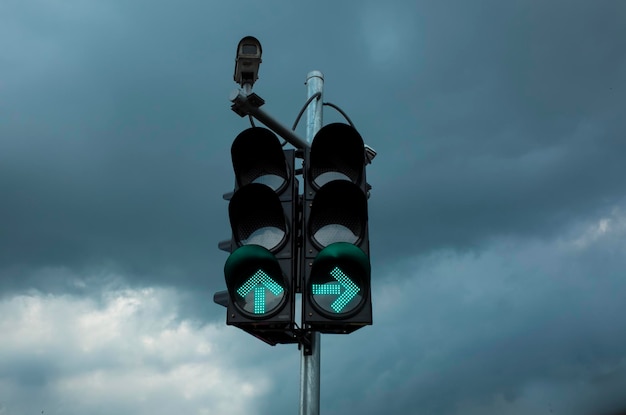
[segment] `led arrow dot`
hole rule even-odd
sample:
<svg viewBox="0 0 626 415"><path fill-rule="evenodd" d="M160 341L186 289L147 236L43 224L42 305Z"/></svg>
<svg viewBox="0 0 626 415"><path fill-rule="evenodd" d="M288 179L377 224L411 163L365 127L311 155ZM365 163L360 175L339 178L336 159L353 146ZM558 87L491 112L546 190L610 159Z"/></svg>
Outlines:
<svg viewBox="0 0 626 415"><path fill-rule="evenodd" d="M283 291L283 287L275 281L261 269L260 269L240 287L236 292L242 297L246 297L254 289L254 314L263 314L266 312L265 307L266 302L265 299L265 290L267 289L275 295L280 295Z"/></svg>
<svg viewBox="0 0 626 415"><path fill-rule="evenodd" d="M319 284L312 284L312 291L313 295L339 295L335 301L331 304L331 308L337 313L341 312L346 305L357 295L360 289L339 267L335 267L329 274L334 277L337 283ZM341 286L345 290L341 293Z"/></svg>

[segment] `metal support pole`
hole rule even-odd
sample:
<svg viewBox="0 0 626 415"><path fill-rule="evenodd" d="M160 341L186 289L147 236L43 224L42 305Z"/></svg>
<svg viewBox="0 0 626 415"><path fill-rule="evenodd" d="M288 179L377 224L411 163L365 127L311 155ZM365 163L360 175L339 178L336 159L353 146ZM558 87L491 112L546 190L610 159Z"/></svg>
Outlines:
<svg viewBox="0 0 626 415"><path fill-rule="evenodd" d="M307 108L307 119L306 140L308 145L310 146L316 133L321 129L323 120L322 117L322 95L316 99L312 101ZM324 81L322 72L316 71L312 71L307 74L306 86L307 84L307 99L319 92L319 93L323 94L323 85Z"/></svg>
<svg viewBox="0 0 626 415"><path fill-rule="evenodd" d="M310 344L310 355L306 355L306 348L302 346L301 350L300 393L300 415L320 415L320 344L321 336L319 332L313 332L309 334Z"/></svg>
<svg viewBox="0 0 626 415"><path fill-rule="evenodd" d="M300 415L319 415L320 411L320 359L321 337L319 332L314 332L310 334L311 346L308 354L305 351L305 347L300 348L302 352L301 359L300 396ZM309 148L315 135L322 126L322 94L318 99L314 99L309 105L307 109L307 118L306 141ZM306 86L307 84L307 99L315 94L323 92L323 74L318 71L312 71L307 74Z"/></svg>

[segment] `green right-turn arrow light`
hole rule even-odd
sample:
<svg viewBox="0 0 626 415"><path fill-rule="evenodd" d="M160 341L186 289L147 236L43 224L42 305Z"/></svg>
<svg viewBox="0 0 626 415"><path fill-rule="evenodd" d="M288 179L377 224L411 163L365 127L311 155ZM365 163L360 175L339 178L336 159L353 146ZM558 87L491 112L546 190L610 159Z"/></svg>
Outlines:
<svg viewBox="0 0 626 415"><path fill-rule="evenodd" d="M330 245L320 252L313 264L311 272L311 285L310 292L314 302L321 311L330 315L336 315L354 311L362 305L367 283L369 285L370 269L369 260L363 251L349 243L339 242Z"/></svg>

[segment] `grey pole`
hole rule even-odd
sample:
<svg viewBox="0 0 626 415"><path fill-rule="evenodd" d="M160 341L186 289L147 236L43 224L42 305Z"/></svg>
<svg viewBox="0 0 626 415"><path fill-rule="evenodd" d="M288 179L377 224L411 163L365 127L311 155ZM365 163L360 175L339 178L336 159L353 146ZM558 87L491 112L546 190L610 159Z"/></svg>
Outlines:
<svg viewBox="0 0 626 415"><path fill-rule="evenodd" d="M322 95L320 97L310 103L307 109L307 119L306 140L309 146L312 142L315 135L322 126ZM312 71L307 74L306 87L307 85L307 99L317 93L323 93L323 82L324 84L323 74L319 71Z"/></svg>
<svg viewBox="0 0 626 415"><path fill-rule="evenodd" d="M301 347L300 396L300 415L319 415L320 411L320 359L321 337L319 332L315 332L311 334L311 340L310 355L305 355L305 347ZM309 148L316 133L322 126L322 94L320 97L312 101L307 108L306 140ZM307 86L307 99L319 92L323 94L323 74L318 71L312 71L307 74L306 84Z"/></svg>

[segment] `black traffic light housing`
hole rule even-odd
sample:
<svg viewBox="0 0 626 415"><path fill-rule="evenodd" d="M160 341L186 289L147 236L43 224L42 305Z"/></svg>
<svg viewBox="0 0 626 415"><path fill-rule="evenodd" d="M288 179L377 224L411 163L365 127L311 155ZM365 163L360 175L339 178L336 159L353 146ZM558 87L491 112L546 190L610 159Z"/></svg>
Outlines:
<svg viewBox="0 0 626 415"><path fill-rule="evenodd" d="M324 333L349 333L372 323L371 288L371 271L369 257L369 242L367 200L368 187L365 171L365 146L359 133L351 126L339 122L322 127L314 138L310 148L306 150L303 169L304 183L303 217L302 225L303 241L301 266L303 305L303 323L306 328Z"/></svg>
<svg viewBox="0 0 626 415"><path fill-rule="evenodd" d="M295 150L283 150L276 135L266 128L254 127L243 131L235 139L231 148L231 153L235 178L235 188L229 203L229 216L232 232L229 248L230 255L227 260L224 269L229 301L227 308L227 324L236 326L270 344L296 342L292 333L294 326L294 293L297 257L296 253L297 231L292 225L297 218L298 184L294 172Z"/></svg>

